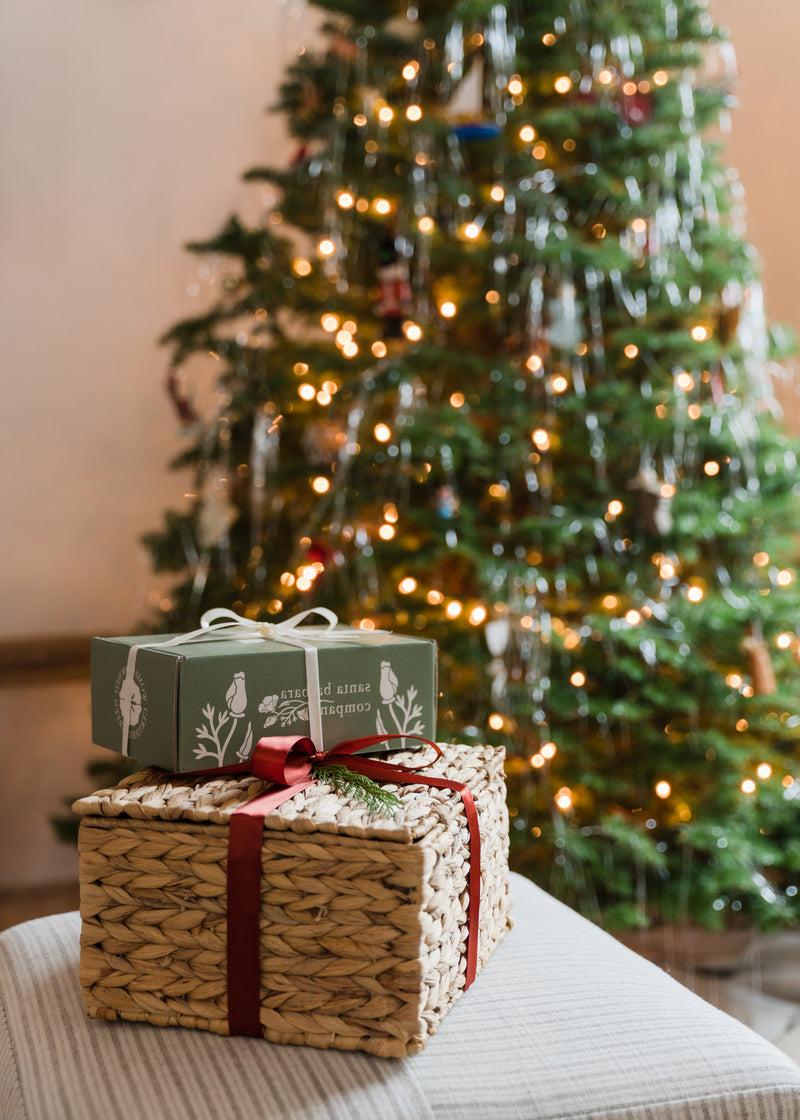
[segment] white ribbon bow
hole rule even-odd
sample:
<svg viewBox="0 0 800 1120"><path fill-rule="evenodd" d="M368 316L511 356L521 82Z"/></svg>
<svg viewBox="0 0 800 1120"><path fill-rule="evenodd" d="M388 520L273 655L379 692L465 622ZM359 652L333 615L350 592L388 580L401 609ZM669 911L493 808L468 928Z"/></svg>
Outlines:
<svg viewBox="0 0 800 1120"><path fill-rule="evenodd" d="M387 630L362 630L352 627L339 627L337 614L327 608L314 606L279 622L261 622L244 617L227 608L212 608L202 615L199 629L164 640L149 641L131 646L127 657L126 674L120 694L121 698L132 694L137 654L140 649L166 649L200 641L217 640L251 641L260 639L271 640L303 649L305 655L306 683L310 729L308 734L320 752L324 748L318 653L317 645L327 643L350 642L360 643L389 634ZM131 712L131 702L121 703L123 716L122 739L122 755L128 755ZM314 614L325 619L326 625L301 625L304 620Z"/></svg>

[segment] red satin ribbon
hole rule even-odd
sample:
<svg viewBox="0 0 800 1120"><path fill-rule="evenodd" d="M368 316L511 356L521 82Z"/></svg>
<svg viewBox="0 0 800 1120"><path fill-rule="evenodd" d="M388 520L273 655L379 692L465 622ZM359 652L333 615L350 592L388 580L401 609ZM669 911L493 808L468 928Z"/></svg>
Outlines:
<svg viewBox="0 0 800 1120"><path fill-rule="evenodd" d="M277 785L239 808L231 816L228 847L227 944L228 1023L230 1035L263 1036L260 1021L260 917L263 823L268 813L302 790L316 783L315 766L324 772L324 763L338 763L375 780L401 784L419 784L456 791L462 800L467 820L469 839L468 934L466 958L466 989L473 983L477 970L480 894L480 838L477 812L471 791L464 783L419 773L425 767L409 767L355 754L359 751L396 739L413 739L432 747L439 757L442 752L434 742L415 735L383 734L342 742L325 752L318 752L311 738L283 736L261 738L248 762L207 771L216 776L247 772Z"/></svg>

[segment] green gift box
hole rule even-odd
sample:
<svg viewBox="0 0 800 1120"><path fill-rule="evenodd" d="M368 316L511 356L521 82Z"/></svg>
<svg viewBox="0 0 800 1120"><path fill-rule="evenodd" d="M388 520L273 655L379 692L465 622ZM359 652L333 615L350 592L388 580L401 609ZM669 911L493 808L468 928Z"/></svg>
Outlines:
<svg viewBox="0 0 800 1120"><path fill-rule="evenodd" d="M203 629L183 636L93 638L91 656L92 728L93 743L127 754L141 762L181 773L246 762L260 737L274 735L311 735L319 749L331 747L340 741L384 734L418 735L433 740L436 727L437 681L436 643L427 639L337 626L333 612L317 610L329 620L327 628L296 625L301 615L282 623L260 624L220 610L206 613ZM403 748L412 744L397 740L370 750ZM221 626L208 625L208 619L224 620Z"/></svg>

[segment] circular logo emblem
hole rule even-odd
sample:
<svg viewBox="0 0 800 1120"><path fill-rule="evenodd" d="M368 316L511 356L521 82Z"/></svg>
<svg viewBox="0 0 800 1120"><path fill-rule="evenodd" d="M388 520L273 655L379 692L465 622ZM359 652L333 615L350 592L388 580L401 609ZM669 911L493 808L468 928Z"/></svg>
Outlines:
<svg viewBox="0 0 800 1120"><path fill-rule="evenodd" d="M122 668L116 678L114 689L114 707L116 719L119 726L123 727L127 715L129 723L129 740L135 740L141 736L147 723L148 713L147 694L143 678L137 669L134 673L133 680L128 680L126 668Z"/></svg>

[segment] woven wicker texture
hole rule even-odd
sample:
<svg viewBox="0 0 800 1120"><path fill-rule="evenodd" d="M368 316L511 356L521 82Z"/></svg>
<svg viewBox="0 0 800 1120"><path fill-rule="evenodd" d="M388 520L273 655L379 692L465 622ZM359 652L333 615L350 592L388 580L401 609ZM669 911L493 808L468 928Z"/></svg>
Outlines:
<svg viewBox="0 0 800 1120"><path fill-rule="evenodd" d="M262 853L261 946L261 1024L269 1041L401 1056L420 1050L464 987L469 836L459 795L418 785L388 786L402 804L391 819L371 816L361 805L346 800L320 781L266 817ZM183 779L150 769L75 803L82 818L79 841L82 919L81 982L90 1016L194 1027L227 1035L226 932L227 821L237 806L263 792L266 784L255 778ZM482 843L479 970L509 926L508 835L502 749L443 745L443 757L426 771L469 784L478 808ZM408 766L427 760L426 751L393 752L392 760Z"/></svg>

